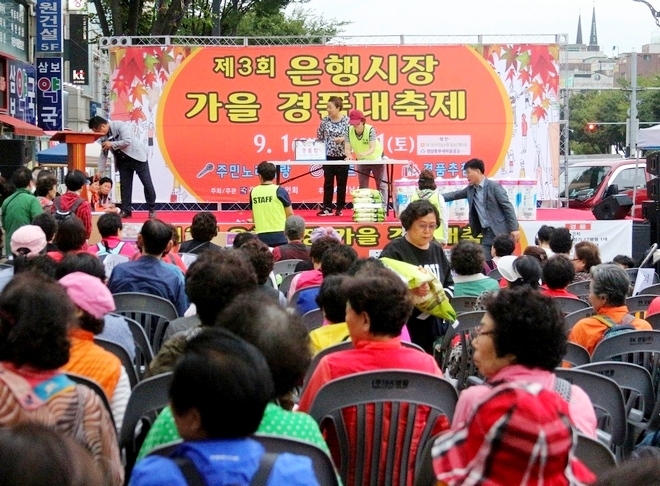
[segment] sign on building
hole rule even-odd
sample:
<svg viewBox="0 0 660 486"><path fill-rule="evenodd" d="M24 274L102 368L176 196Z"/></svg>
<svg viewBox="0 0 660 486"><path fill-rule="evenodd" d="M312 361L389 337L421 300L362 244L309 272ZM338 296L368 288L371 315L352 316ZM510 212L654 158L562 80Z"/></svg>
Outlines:
<svg viewBox="0 0 660 486"><path fill-rule="evenodd" d="M36 73L35 66L21 61L13 60L8 60L8 109L11 116L31 124L36 125Z"/></svg>
<svg viewBox="0 0 660 486"><path fill-rule="evenodd" d="M36 62L37 80L37 100L39 108L38 119L38 126L44 130L57 131L62 130L63 126L63 93L62 82L63 62L62 58L37 58Z"/></svg>

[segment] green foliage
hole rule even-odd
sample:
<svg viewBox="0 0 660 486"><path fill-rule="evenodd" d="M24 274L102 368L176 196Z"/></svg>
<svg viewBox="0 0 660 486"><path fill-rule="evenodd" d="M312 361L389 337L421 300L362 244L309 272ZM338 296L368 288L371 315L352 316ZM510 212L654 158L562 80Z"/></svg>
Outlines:
<svg viewBox="0 0 660 486"><path fill-rule="evenodd" d="M349 22L341 21L334 19L326 20L323 16L319 16L304 8L295 8L289 17L281 10L268 15L261 15L256 11L248 12L241 20L237 29L237 36L333 36L339 34Z"/></svg>
<svg viewBox="0 0 660 486"><path fill-rule="evenodd" d="M290 5L303 4L308 0L158 0L152 3L142 0L93 0L96 12L90 16L91 20L99 26L104 36L117 36L121 35L134 36L157 35L212 36L214 23L219 22L219 32L221 36L236 36L331 35L336 35L347 22L325 19L301 8L296 8L290 16L285 15L284 9Z"/></svg>
<svg viewBox="0 0 660 486"><path fill-rule="evenodd" d="M625 124L630 106L630 83L621 78L618 83L625 89L621 90L613 90L591 91L583 93L572 93L570 99L570 128L572 129L570 146L572 153L579 154L607 153L611 145L618 145L622 150L625 146L626 128ZM660 89L647 89L651 88L660 88L660 74L638 77L638 89L637 93L638 109L638 119L641 123L640 128L649 127L643 122L660 123ZM597 123L610 122L618 122L623 124L617 125L598 125L594 133L589 133L584 129L589 122Z"/></svg>

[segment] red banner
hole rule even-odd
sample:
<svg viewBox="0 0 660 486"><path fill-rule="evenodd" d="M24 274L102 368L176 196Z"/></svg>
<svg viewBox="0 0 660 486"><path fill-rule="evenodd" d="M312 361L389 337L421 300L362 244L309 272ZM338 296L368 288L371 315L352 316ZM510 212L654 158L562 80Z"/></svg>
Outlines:
<svg viewBox="0 0 660 486"><path fill-rule="evenodd" d="M431 168L439 178L452 178L461 174L461 163L475 156L485 161L488 174L496 176L506 160L511 174L514 166L512 139L520 146L520 156L515 155L515 172L545 167L549 153L545 146L546 116L556 97L556 46L505 45L499 46L438 45L434 46L365 46L117 47L112 49L112 118L133 121L136 133L148 142L159 202L172 186L170 202L189 200L227 202L245 201L250 188L258 183L253 169L262 160L281 161L292 160L294 140L314 137L330 96L338 96L344 100L344 110L359 109L374 126L388 158L412 160L420 168ZM322 169L313 162L311 176L287 183L289 179L309 171L307 166L282 166L283 181L294 202L315 202L320 201ZM535 148L526 152L527 125ZM395 173L395 180L407 172L401 165ZM350 176L349 188L357 186L356 176Z"/></svg>

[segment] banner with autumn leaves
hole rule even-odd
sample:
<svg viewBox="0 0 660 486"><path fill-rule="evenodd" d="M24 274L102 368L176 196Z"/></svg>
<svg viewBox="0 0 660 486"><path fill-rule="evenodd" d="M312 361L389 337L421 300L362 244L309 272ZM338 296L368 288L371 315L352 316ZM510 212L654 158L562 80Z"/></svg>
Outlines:
<svg viewBox="0 0 660 486"><path fill-rule="evenodd" d="M518 45L354 46L183 47L175 46L112 47L111 52L111 119L129 121L147 146L159 202L246 202L249 189L257 183L254 168L261 160L282 161L293 160L295 140L314 137L330 96L341 96L346 110L363 110L369 124L374 126L388 158L412 161L410 166L396 166L395 179L405 176L413 177L426 167L443 179L461 177L461 164L474 156L485 160L488 174L495 178L535 178L540 199L556 199L559 152L558 47L554 45ZM321 198L322 174L321 161L312 161L308 166L282 165L282 181L294 202L318 202ZM349 188L357 187L357 176L349 176ZM142 197L140 188L136 188L135 201ZM309 175L291 180L310 171Z"/></svg>

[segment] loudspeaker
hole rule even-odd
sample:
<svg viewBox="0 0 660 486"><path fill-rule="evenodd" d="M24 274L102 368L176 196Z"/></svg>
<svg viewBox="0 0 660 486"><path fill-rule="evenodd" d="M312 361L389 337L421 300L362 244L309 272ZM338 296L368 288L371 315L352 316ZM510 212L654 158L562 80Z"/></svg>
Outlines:
<svg viewBox="0 0 660 486"><path fill-rule="evenodd" d="M660 216L660 202L647 200L642 202L642 217L648 221L650 225L650 244L656 243L660 243L660 236L659 232L660 228L659 224Z"/></svg>
<svg viewBox="0 0 660 486"><path fill-rule="evenodd" d="M24 140L0 140L0 175L7 180L9 180L14 171L19 167L27 165L31 157L31 147L30 143Z"/></svg>
<svg viewBox="0 0 660 486"><path fill-rule="evenodd" d="M660 178L656 177L648 181L646 185L647 189L647 197L655 201L660 201Z"/></svg>
<svg viewBox="0 0 660 486"><path fill-rule="evenodd" d="M646 172L653 175L658 176L660 175L660 154L654 153L646 157Z"/></svg>
<svg viewBox="0 0 660 486"><path fill-rule="evenodd" d="M628 195L622 194L617 194L604 199L592 208L592 212L597 220L617 220L624 219L630 212L633 205L633 201Z"/></svg>

